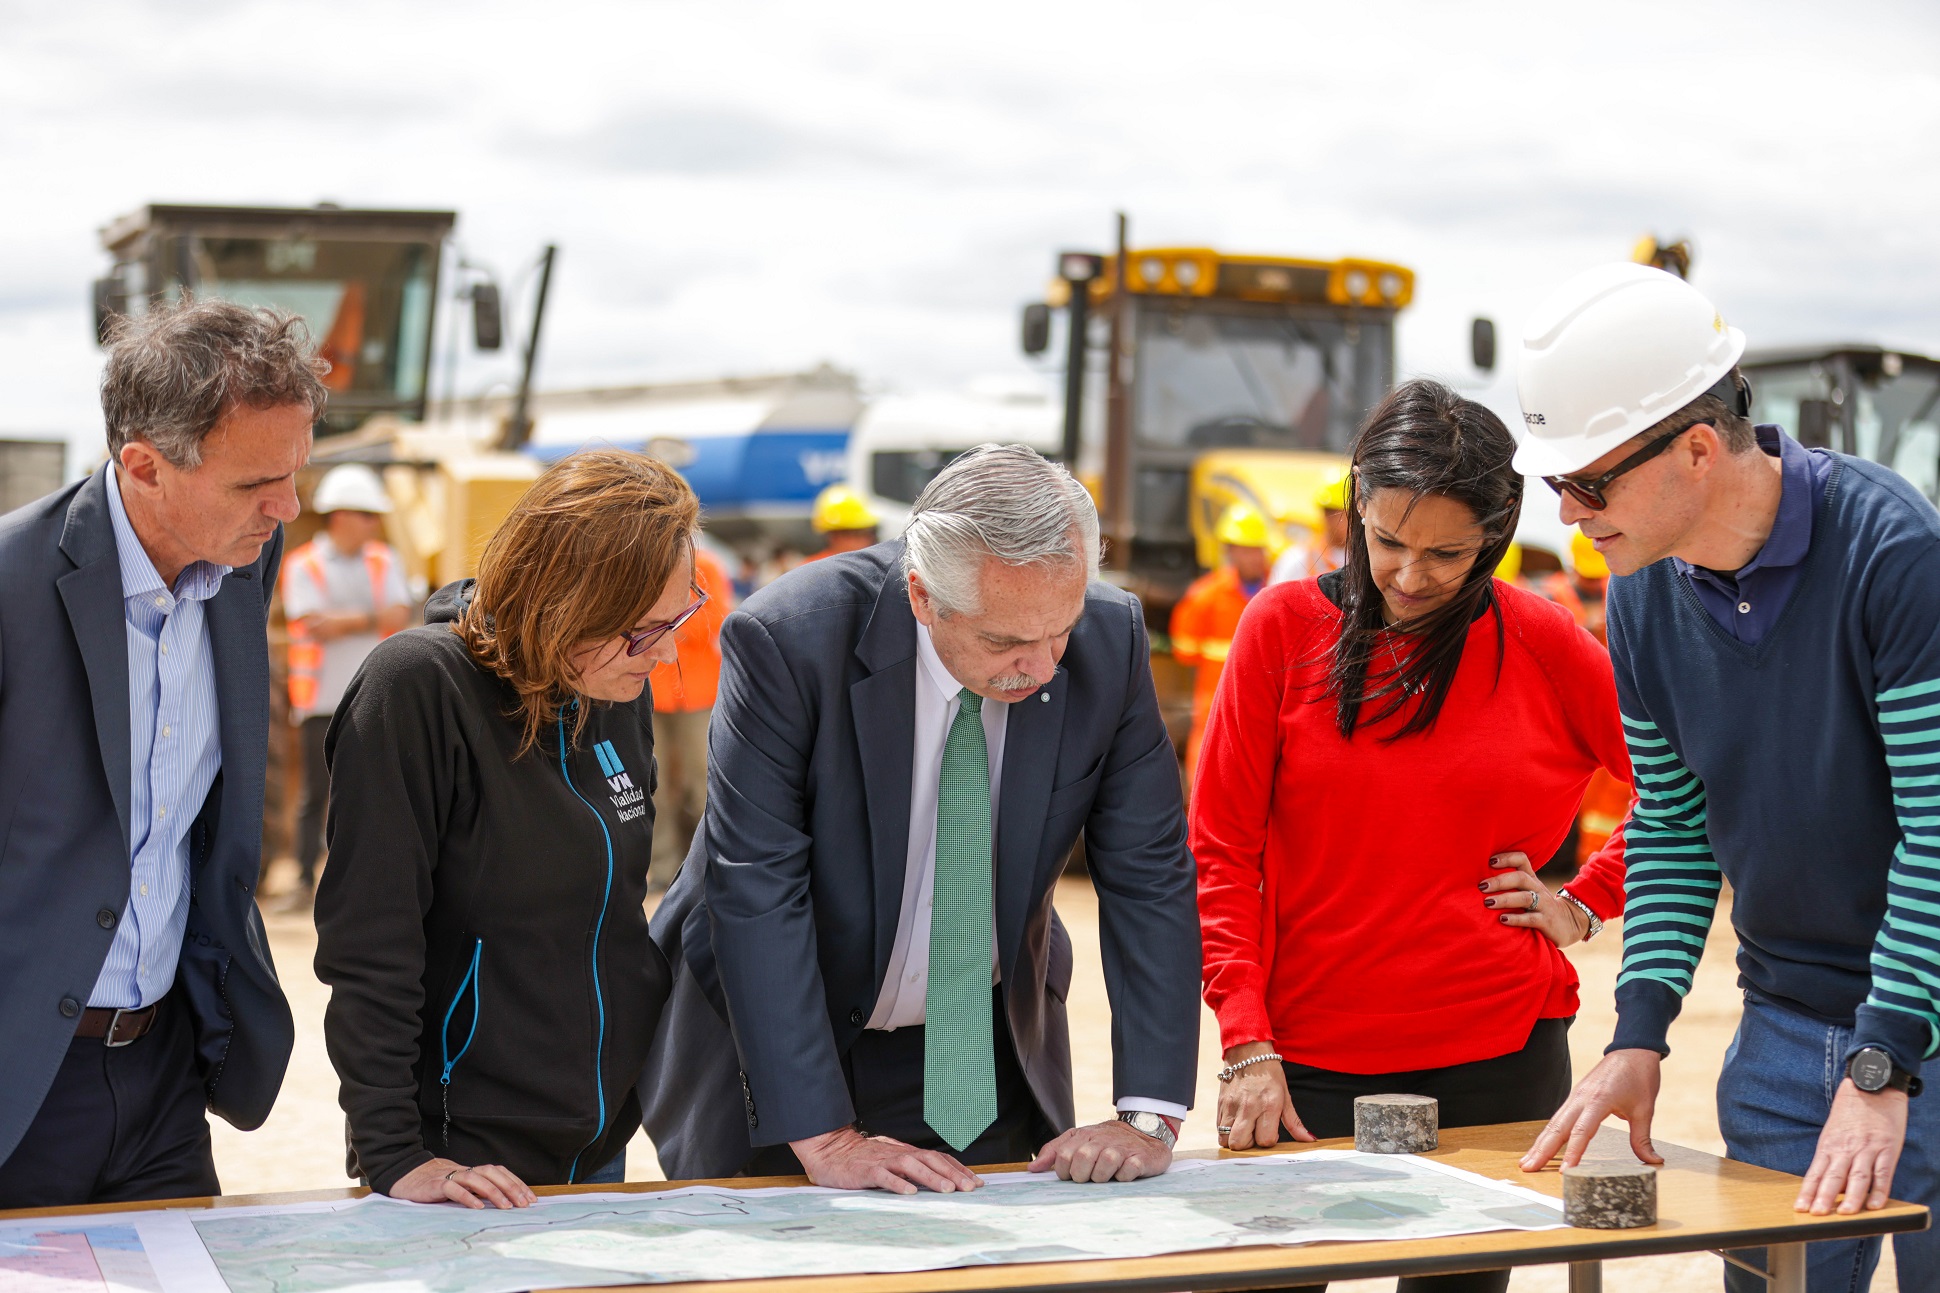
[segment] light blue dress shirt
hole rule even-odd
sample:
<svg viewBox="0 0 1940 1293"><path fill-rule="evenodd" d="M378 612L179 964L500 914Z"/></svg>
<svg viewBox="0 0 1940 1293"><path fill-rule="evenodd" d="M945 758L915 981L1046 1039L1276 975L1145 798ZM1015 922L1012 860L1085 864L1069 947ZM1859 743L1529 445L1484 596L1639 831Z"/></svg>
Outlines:
<svg viewBox="0 0 1940 1293"><path fill-rule="evenodd" d="M172 986L190 905L190 826L202 807L221 765L217 694L204 603L216 594L231 568L197 561L180 573L173 591L164 583L130 524L118 487L118 472L109 468L107 491L123 587L127 643L131 748L129 819L131 856L130 896L88 1004L98 1008L140 1008L158 1002Z"/></svg>

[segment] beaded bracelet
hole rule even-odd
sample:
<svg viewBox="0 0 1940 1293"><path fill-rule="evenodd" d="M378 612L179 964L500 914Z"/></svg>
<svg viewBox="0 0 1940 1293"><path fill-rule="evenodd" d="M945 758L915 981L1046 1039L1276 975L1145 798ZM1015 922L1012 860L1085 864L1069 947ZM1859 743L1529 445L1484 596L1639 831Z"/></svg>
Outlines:
<svg viewBox="0 0 1940 1293"><path fill-rule="evenodd" d="M1242 1070L1249 1066L1268 1061L1282 1061L1282 1056L1277 1053L1270 1052L1233 1063L1219 1072L1218 1079L1223 1083L1228 1083Z"/></svg>

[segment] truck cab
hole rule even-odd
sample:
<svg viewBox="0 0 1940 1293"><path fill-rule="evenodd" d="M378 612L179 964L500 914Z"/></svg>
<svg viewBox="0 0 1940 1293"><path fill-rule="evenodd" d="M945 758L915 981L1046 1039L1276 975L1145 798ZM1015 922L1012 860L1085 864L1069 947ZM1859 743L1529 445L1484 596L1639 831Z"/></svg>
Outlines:
<svg viewBox="0 0 1940 1293"><path fill-rule="evenodd" d="M1930 500L1940 505L1940 360L1914 353L1857 343L1749 351L1739 365L1753 386L1753 420L1781 424L1807 447L1825 447L1887 465L1911 481Z"/></svg>

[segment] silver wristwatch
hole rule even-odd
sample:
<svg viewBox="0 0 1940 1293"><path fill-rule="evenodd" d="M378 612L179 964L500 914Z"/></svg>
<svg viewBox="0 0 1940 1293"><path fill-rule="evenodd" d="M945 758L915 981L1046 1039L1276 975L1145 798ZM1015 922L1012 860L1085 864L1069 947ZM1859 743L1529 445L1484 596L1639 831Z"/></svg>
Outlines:
<svg viewBox="0 0 1940 1293"><path fill-rule="evenodd" d="M1170 1150L1176 1147L1176 1135L1167 1121L1159 1114L1147 1111L1124 1111L1117 1114L1119 1120L1141 1133L1159 1140Z"/></svg>
<svg viewBox="0 0 1940 1293"><path fill-rule="evenodd" d="M1585 941L1595 937L1603 929L1603 922L1587 905L1566 889L1558 889L1558 896L1582 913L1587 918L1587 925L1584 937Z"/></svg>

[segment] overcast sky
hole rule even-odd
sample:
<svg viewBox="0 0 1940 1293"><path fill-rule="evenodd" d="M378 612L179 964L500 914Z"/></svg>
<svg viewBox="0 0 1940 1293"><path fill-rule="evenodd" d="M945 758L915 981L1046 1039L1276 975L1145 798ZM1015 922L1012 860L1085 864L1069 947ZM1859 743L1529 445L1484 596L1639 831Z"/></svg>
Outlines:
<svg viewBox="0 0 1940 1293"><path fill-rule="evenodd" d="M97 229L147 201L451 207L466 251L515 278L549 239L562 247L541 361L542 387L781 370L830 360L880 388L923 390L1031 368L1016 352L1016 309L1043 290L1057 247L1106 247L1114 209L1130 212L1135 243L1186 243L1273 254L1374 256L1413 265L1420 277L1402 332L1402 369L1467 379L1467 318L1490 313L1512 341L1528 306L1575 269L1626 255L1639 234L1690 235L1698 248L1695 280L1757 344L1853 338L1940 352L1940 5L1889 0L1824 3L1260 3L760 3L428 2L0 3L0 434L66 434L86 457L100 444L88 285L105 267ZM468 391L509 378L510 359L462 372ZM1513 401L1506 371L1488 393L1505 413Z"/></svg>

